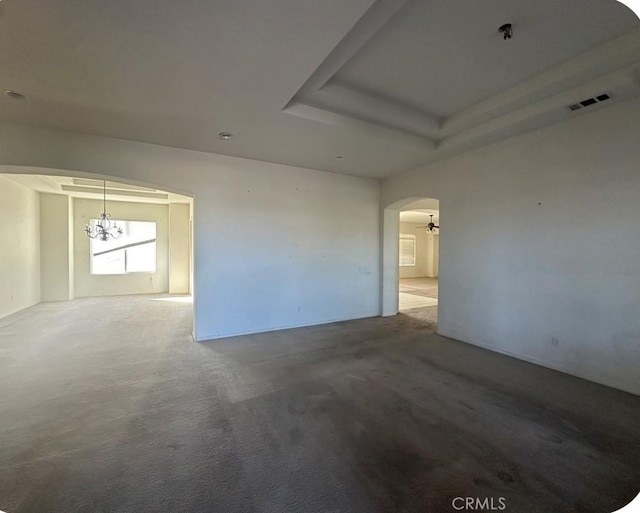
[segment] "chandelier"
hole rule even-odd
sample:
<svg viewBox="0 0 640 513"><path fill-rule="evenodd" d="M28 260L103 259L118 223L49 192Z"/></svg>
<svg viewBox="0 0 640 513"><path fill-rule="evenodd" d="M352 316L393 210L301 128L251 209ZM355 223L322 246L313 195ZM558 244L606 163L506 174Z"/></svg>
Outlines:
<svg viewBox="0 0 640 513"><path fill-rule="evenodd" d="M85 231L89 238L105 241L119 238L123 232L122 228L117 226L116 222L112 223L110 214L106 210L106 181L103 181L103 211L101 214L100 219L96 224L93 230L89 224L86 224Z"/></svg>

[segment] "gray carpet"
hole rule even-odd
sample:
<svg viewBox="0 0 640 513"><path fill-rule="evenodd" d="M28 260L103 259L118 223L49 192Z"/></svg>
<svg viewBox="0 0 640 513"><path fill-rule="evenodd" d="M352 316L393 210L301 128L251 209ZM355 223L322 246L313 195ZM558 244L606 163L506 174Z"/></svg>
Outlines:
<svg viewBox="0 0 640 513"><path fill-rule="evenodd" d="M377 318L197 344L190 339L190 305L134 296L45 304L0 320L0 509L8 513L313 512L451 512L454 497L503 497L510 512L610 512L628 502L640 489L640 398L437 336L418 318L405 315L385 319Z"/></svg>
<svg viewBox="0 0 640 513"><path fill-rule="evenodd" d="M404 311L398 314L398 322L404 326L417 330L437 331L437 322L438 306L432 306L430 307L418 308Z"/></svg>

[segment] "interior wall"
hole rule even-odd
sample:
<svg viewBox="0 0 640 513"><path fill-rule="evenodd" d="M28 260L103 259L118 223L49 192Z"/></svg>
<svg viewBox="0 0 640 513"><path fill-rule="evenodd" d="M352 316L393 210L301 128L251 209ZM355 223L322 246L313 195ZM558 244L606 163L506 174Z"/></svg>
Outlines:
<svg viewBox="0 0 640 513"><path fill-rule="evenodd" d="M83 231L89 220L98 218L103 209L103 202L99 200L74 198L73 202L74 224L74 252L75 268L74 277L76 297L155 293L169 292L168 237L168 205L112 201L107 200L107 208L113 220L156 221L156 272L112 275L92 275L90 271L90 240Z"/></svg>
<svg viewBox="0 0 640 513"><path fill-rule="evenodd" d="M69 299L73 299L75 295L75 241L78 235L84 235L82 234L76 234L74 229L75 223L75 219L74 212L75 212L73 199L69 198L68 200L69 210L69 214L67 223L69 235L67 239L67 253L69 256Z"/></svg>
<svg viewBox="0 0 640 513"><path fill-rule="evenodd" d="M383 182L382 203L385 207L417 194L441 198L441 267L438 330L441 334L541 364L631 392L640 393L637 364L640 359L640 315L640 206L640 99L592 111L555 126L533 132L393 177ZM387 235L385 247L397 243Z"/></svg>
<svg viewBox="0 0 640 513"><path fill-rule="evenodd" d="M194 196L194 337L199 340L378 315L380 311L379 249L380 245L379 181L295 167L121 140L13 125L0 125L0 162L6 172L53 174L94 177L98 175Z"/></svg>
<svg viewBox="0 0 640 513"><path fill-rule="evenodd" d="M200 193L194 202L195 264L195 297L199 304L195 317L202 315L201 305L208 304L206 329L211 331L197 338L210 338L317 324L378 315L379 186L377 181L270 164L238 161L239 166L217 175L215 201L205 200Z"/></svg>
<svg viewBox="0 0 640 513"><path fill-rule="evenodd" d="M5 177L0 176L0 240L3 246L0 252L0 318L16 312L40 302L40 255L39 200L38 193L19 184Z"/></svg>
<svg viewBox="0 0 640 513"><path fill-rule="evenodd" d="M73 252L72 248L73 230L69 221L72 217L71 197L65 195L44 193L39 193L40 219L40 245L41 301L60 301L72 299L73 295Z"/></svg>
<svg viewBox="0 0 640 513"><path fill-rule="evenodd" d="M170 203L169 207L169 294L188 294L190 291L190 264L191 260L190 253L191 244L190 237L191 224L190 213L190 204L186 203Z"/></svg>
<svg viewBox="0 0 640 513"><path fill-rule="evenodd" d="M433 254L432 262L431 277L439 277L439 233L437 233L432 236L431 240L432 248L432 256Z"/></svg>

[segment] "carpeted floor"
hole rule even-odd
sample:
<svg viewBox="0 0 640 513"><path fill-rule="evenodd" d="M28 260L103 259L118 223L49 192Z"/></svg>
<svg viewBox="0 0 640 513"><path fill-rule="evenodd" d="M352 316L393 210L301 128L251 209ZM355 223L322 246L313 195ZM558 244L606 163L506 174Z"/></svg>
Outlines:
<svg viewBox="0 0 640 513"><path fill-rule="evenodd" d="M504 498L507 512L611 512L627 503L640 489L640 398L438 336L419 318L401 314L392 318L376 318L195 344L190 338L191 304L131 296L44 304L0 320L0 509L9 513L180 513L451 512L455 497Z"/></svg>
<svg viewBox="0 0 640 513"><path fill-rule="evenodd" d="M438 278L433 278L423 277L421 278L404 278L399 280L399 287L400 299L399 304L400 318L406 323L418 329L428 329L433 331L437 331L438 308L437 304L426 306L412 304L410 297L433 299L438 300Z"/></svg>

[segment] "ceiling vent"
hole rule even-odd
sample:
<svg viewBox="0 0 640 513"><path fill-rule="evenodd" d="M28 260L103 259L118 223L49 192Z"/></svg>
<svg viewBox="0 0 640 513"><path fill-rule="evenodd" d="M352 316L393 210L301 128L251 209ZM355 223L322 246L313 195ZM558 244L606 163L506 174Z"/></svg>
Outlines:
<svg viewBox="0 0 640 513"><path fill-rule="evenodd" d="M594 97L586 99L574 104L570 105L569 108L572 111L574 111L597 104L598 103L606 101L610 99L610 95L604 93Z"/></svg>

